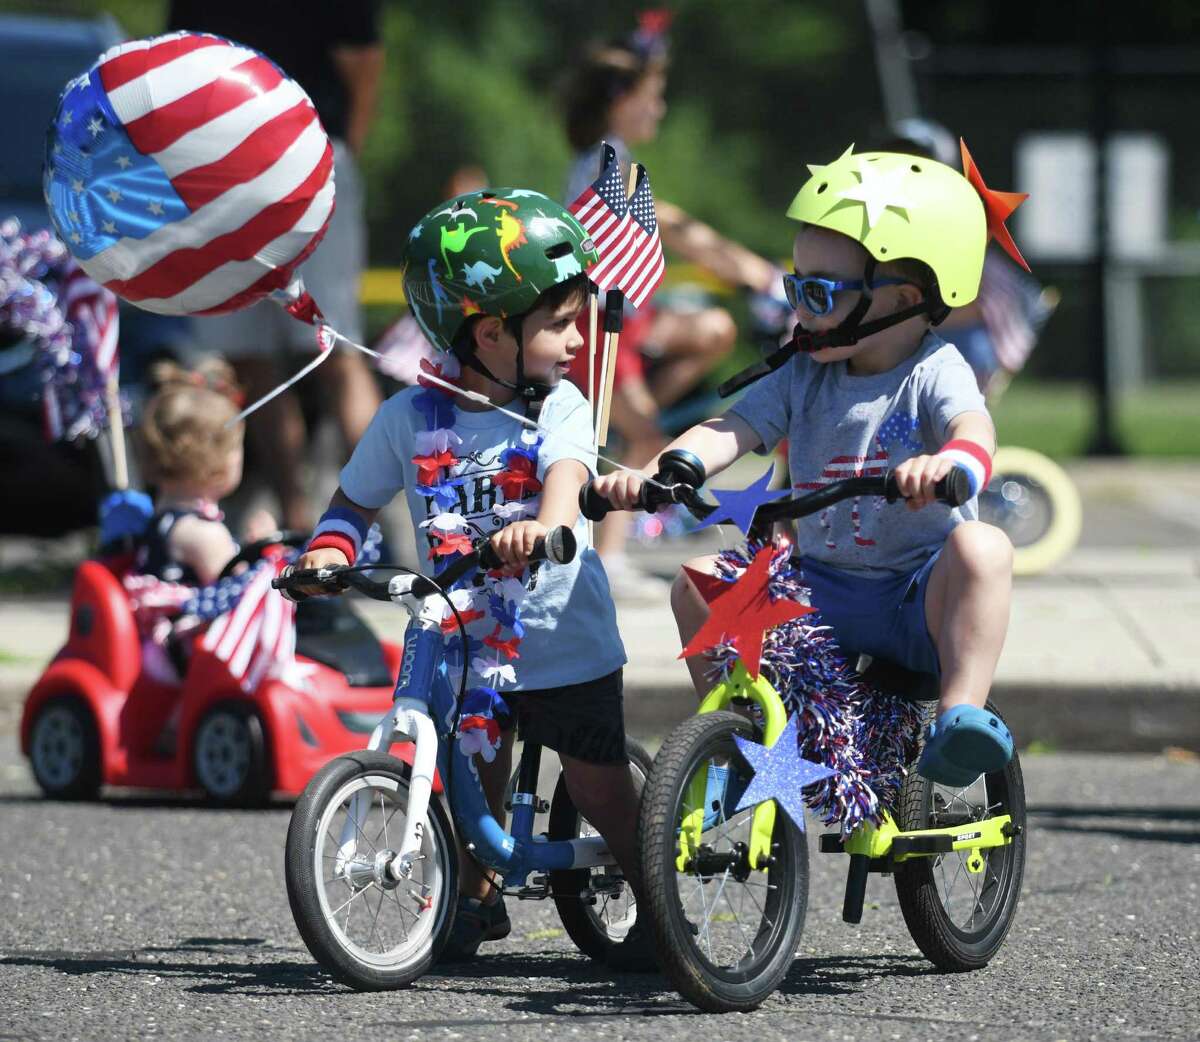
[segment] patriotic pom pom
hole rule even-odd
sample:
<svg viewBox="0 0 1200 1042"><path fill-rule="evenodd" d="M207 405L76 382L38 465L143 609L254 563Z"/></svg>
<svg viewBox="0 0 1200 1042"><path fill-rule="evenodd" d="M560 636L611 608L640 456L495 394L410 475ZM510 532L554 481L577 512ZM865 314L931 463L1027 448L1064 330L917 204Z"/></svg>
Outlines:
<svg viewBox="0 0 1200 1042"><path fill-rule="evenodd" d="M765 636L759 669L781 695L789 715L798 714L801 755L832 768L837 774L805 791L808 804L829 825L837 824L847 834L866 820L879 825L884 810L894 807L908 766L915 759L922 720L921 707L907 699L878 689L864 682L846 660L832 634L816 612L773 628ZM772 559L768 584L770 595L810 603L810 592L786 545L779 545ZM751 540L741 548L723 551L718 558L717 576L733 583L765 544ZM727 679L738 657L734 645L718 645L709 652L712 680Z"/></svg>

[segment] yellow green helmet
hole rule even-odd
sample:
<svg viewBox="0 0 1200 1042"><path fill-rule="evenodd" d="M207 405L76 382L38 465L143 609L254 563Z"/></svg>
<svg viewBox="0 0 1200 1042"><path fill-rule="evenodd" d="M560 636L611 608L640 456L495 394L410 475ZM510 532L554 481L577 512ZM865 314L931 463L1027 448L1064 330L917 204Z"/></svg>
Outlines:
<svg viewBox="0 0 1200 1042"><path fill-rule="evenodd" d="M988 221L979 192L964 176L948 166L930 159L885 152L854 153L852 145L835 162L822 166L808 166L812 175L797 193L787 211L787 217L847 235L864 246L879 263L910 258L924 262L934 272L942 302L951 309L971 303L978 293L988 235Z"/></svg>

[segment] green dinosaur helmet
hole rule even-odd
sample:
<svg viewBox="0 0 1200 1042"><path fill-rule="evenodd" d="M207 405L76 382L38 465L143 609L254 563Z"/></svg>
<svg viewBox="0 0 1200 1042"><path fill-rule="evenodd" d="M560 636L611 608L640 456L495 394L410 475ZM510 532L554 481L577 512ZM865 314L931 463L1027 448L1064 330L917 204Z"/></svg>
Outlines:
<svg viewBox="0 0 1200 1042"><path fill-rule="evenodd" d="M845 234L863 245L880 262L912 258L925 262L936 276L942 300L950 307L962 307L975 299L979 287L988 232L983 203L975 187L956 170L930 159L880 152L854 154L852 145L832 164L808 167L812 175L799 191L787 211L788 217Z"/></svg>
<svg viewBox="0 0 1200 1042"><path fill-rule="evenodd" d="M545 290L587 271L599 259L591 236L567 210L543 194L528 189L496 188L459 195L424 216L410 232L405 262L404 289L411 311L432 345L448 352L462 324L475 313L505 318L525 314Z"/></svg>

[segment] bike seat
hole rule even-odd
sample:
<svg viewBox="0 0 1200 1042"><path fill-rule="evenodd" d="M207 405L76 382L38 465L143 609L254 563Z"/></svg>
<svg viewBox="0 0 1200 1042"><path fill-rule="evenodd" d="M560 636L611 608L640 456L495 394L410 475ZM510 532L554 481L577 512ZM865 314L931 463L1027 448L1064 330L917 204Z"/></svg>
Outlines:
<svg viewBox="0 0 1200 1042"><path fill-rule="evenodd" d="M933 674L913 671L889 660L860 653L857 658L856 670L864 680L876 687L916 702L937 702L940 696L939 678Z"/></svg>

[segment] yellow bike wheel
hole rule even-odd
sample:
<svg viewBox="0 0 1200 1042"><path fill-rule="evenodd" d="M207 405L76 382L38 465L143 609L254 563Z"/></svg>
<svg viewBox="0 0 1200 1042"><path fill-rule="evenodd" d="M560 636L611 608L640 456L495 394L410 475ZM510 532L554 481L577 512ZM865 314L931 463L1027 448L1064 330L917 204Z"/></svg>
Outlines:
<svg viewBox="0 0 1200 1042"><path fill-rule="evenodd" d="M1005 446L998 449L994 457L992 477L987 489L979 498L980 519L1003 529L1014 544L1014 575L1038 574L1052 567L1074 548L1079 539L1082 525L1082 506L1079 494L1070 478L1060 466L1044 455L1026 448Z"/></svg>

